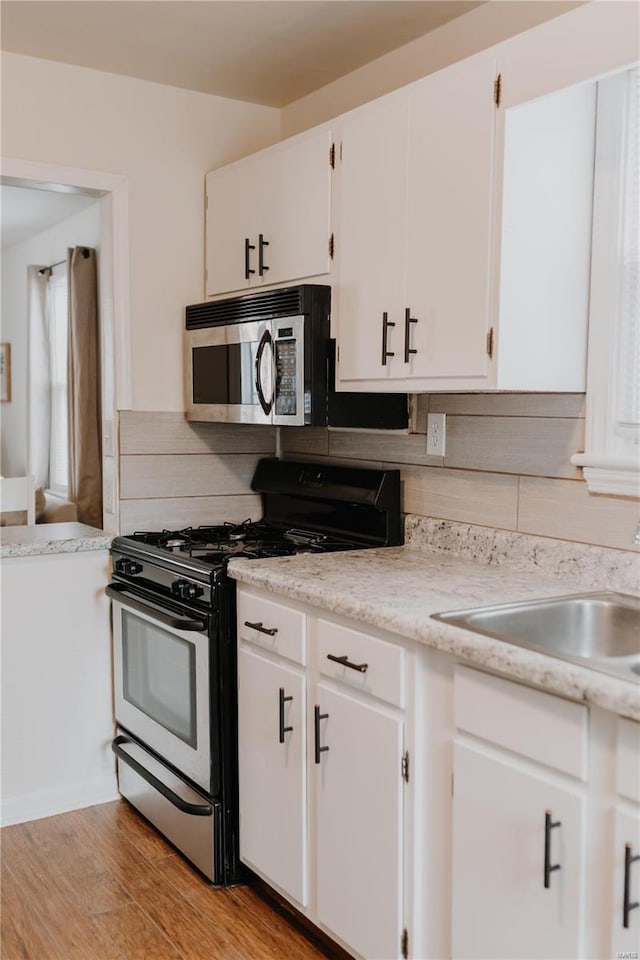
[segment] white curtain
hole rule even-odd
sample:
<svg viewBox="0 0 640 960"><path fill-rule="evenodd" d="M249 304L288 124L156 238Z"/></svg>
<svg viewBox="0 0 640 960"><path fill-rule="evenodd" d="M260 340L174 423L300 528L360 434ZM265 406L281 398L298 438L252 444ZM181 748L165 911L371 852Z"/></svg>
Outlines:
<svg viewBox="0 0 640 960"><path fill-rule="evenodd" d="M28 270L28 423L28 472L36 477L36 487L47 488L49 479L49 461L51 414L50 365L47 308L47 294L48 272L45 268L29 265Z"/></svg>

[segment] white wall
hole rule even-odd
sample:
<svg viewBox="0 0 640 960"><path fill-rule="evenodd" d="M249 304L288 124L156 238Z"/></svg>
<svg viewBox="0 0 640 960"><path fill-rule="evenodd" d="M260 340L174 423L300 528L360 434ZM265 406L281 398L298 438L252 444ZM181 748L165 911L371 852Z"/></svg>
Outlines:
<svg viewBox="0 0 640 960"><path fill-rule="evenodd" d="M49 265L66 259L68 247L86 246L98 249L98 270L100 270L99 244L100 236L100 201L96 202L24 242L2 249L2 340L11 342L12 368L12 401L2 406L2 427L0 457L0 473L7 477L24 475L27 470L27 428L28 422L27 377L28 353L27 321L28 299L27 266L32 265Z"/></svg>
<svg viewBox="0 0 640 960"><path fill-rule="evenodd" d="M462 59L565 13L584 4L560 0L499 0L499 2L487 2L437 29L386 54L318 90L284 107L282 111L282 136L286 137L323 122Z"/></svg>
<svg viewBox="0 0 640 960"><path fill-rule="evenodd" d="M204 177L207 171L278 140L280 128L280 110L34 58L2 53L2 154L6 157L57 164L127 176L130 190L130 221L133 407L140 410L183 410L182 357L183 306L204 299Z"/></svg>

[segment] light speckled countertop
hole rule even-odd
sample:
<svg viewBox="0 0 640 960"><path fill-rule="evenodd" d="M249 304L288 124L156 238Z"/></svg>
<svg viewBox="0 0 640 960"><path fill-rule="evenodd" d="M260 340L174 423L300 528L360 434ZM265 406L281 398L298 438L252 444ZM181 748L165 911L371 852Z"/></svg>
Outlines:
<svg viewBox="0 0 640 960"><path fill-rule="evenodd" d="M10 526L0 528L0 558L7 558L102 550L106 550L110 547L112 536L99 529L76 522L66 522L23 526Z"/></svg>
<svg viewBox="0 0 640 960"><path fill-rule="evenodd" d="M309 554L261 561L234 560L228 570L236 580L319 607L455 655L463 659L561 695L595 704L640 721L640 686L556 658L431 619L431 614L478 606L563 595L598 588L593 582L579 581L574 577L560 577L456 556L444 551L422 549L413 544L408 546L320 555Z"/></svg>

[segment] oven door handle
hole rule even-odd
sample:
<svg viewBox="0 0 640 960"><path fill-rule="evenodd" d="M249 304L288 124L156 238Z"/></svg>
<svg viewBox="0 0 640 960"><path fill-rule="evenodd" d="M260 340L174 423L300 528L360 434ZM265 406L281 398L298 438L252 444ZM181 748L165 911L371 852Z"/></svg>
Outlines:
<svg viewBox="0 0 640 960"><path fill-rule="evenodd" d="M272 387L272 394L269 401L266 400L263 389L261 374L261 367L263 354L267 344L270 344L270 348L273 355L273 340L269 330L265 330L260 340L255 359L255 385L259 401L265 415L269 415L273 406L275 395L275 387Z"/></svg>
<svg viewBox="0 0 640 960"><path fill-rule="evenodd" d="M122 745L133 742L126 737L120 734L113 740L111 745L114 753L118 758L129 766L140 776L171 803L184 813L197 816L211 816L213 811L211 806L206 804L201 805L190 803L184 800L150 772L141 764L122 749Z"/></svg>
<svg viewBox="0 0 640 960"><path fill-rule="evenodd" d="M194 631L203 632L208 627L205 621L170 614L127 593L127 584L113 583L104 588L106 595L124 606L146 614L168 627L185 631Z"/></svg>

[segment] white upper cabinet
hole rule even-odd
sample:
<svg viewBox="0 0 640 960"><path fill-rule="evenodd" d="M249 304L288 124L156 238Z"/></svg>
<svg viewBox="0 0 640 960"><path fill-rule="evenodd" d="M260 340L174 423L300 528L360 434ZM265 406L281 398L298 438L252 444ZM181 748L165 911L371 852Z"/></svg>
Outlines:
<svg viewBox="0 0 640 960"><path fill-rule="evenodd" d="M343 118L340 170L341 197L337 247L339 266L339 307L340 379L347 380L384 379L397 374L391 361L401 359L406 245L408 94L403 90L350 113Z"/></svg>
<svg viewBox="0 0 640 960"><path fill-rule="evenodd" d="M210 297L265 285L281 284L324 275L331 270L330 239L331 180L332 176L331 131L324 126L281 143L208 174L206 180L207 202L206 225L206 296Z"/></svg>
<svg viewBox="0 0 640 960"><path fill-rule="evenodd" d="M595 122L598 80L637 59L637 12L634 4L589 4L357 108L324 126L318 127L207 175L207 297L330 275L333 292L332 326L338 342L337 388L360 391L584 391L591 264ZM335 135L335 171L329 162ZM335 241L335 265L330 254L330 239ZM332 219L332 177L336 177Z"/></svg>
<svg viewBox="0 0 640 960"><path fill-rule="evenodd" d="M409 132L406 289L404 307L409 310L401 354L396 363L397 375L424 381L423 387L438 389L439 381L445 380L447 389L456 387L452 378L485 378L488 371L487 336L489 321L490 243L491 233L495 120L494 85L496 70L494 55L478 55L434 74L411 88Z"/></svg>
<svg viewBox="0 0 640 960"><path fill-rule="evenodd" d="M339 266L339 381L353 389L382 389L385 380L389 389L455 389L459 378L486 379L489 359L487 353L495 115L494 92L495 68L493 56L481 55L455 65L348 115L343 119L340 214L337 247Z"/></svg>
<svg viewBox="0 0 640 960"><path fill-rule="evenodd" d="M502 176L501 211L496 248L496 358L495 387L507 390L583 391L585 387L590 275L596 97L596 83L578 85L525 104L505 109L503 117L503 147L500 153Z"/></svg>

